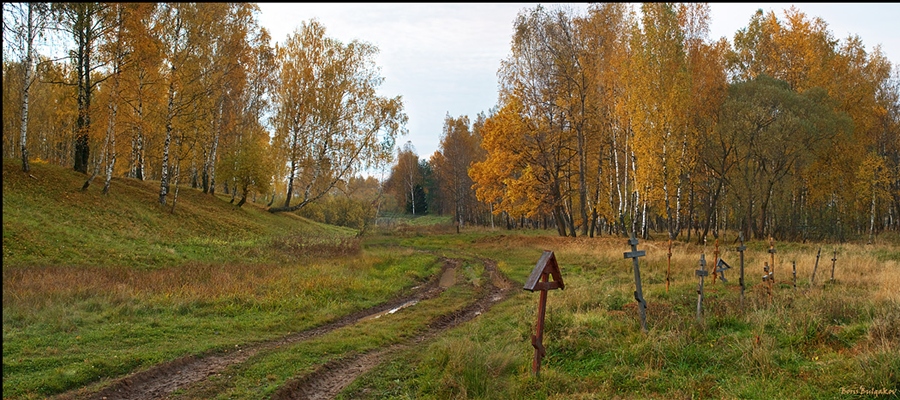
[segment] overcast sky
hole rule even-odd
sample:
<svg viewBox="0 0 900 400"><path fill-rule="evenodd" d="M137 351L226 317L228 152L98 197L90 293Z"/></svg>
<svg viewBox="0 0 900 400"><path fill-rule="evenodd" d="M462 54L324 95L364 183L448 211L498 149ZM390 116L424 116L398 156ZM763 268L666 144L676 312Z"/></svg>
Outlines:
<svg viewBox="0 0 900 400"><path fill-rule="evenodd" d="M501 61L508 56L515 17L522 9L535 7L538 3L260 3L260 24L269 30L274 40L280 43L304 21L316 18L324 25L327 35L346 44L354 39L375 44L381 51L375 60L385 80L378 92L385 97L402 96L404 108L409 118L407 126L409 134L398 139L398 145L411 141L419 157L427 159L438 149L445 116L459 117L465 115L472 121L480 111L486 113L497 104L497 72ZM895 66L900 62L900 3L796 3L796 7L810 17L821 17L827 24L834 37L841 40L851 35L858 35L870 53L880 43L882 51ZM746 26L755 10L772 11L783 21L784 12L792 3L711 3L710 38L726 37L731 42L736 31ZM564 3L579 13L587 9L587 3ZM550 9L563 3L541 3Z"/></svg>

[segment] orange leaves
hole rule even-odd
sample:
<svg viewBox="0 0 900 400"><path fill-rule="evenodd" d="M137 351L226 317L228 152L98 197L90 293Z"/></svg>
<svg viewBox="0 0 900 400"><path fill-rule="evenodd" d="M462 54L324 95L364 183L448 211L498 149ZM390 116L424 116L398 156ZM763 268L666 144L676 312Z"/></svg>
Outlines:
<svg viewBox="0 0 900 400"><path fill-rule="evenodd" d="M482 147L487 153L487 158L483 161L474 163L468 171L474 182L477 197L480 201L499 205L493 208L495 214L506 211L513 215L521 215L521 206L514 205L522 203L521 199L527 197L520 192L527 191L534 191L532 187L523 183L533 180L527 177L522 183L518 181L526 174L522 170L523 164L524 124L518 113L518 102L514 100L507 104L497 113L486 120L482 129ZM512 214L517 210L520 214Z"/></svg>

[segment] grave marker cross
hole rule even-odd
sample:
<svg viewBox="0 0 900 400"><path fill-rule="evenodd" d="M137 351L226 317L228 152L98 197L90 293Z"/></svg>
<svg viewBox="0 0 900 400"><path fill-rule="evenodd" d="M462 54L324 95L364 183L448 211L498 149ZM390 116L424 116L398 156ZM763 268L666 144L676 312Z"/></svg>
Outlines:
<svg viewBox="0 0 900 400"><path fill-rule="evenodd" d="M770 237L770 247L768 251L771 255L771 273L770 271L771 279L771 280L774 285L775 277L775 255L776 251L774 247L774 239Z"/></svg>
<svg viewBox="0 0 900 400"><path fill-rule="evenodd" d="M704 279L709 273L705 270L706 265L705 254L701 253L700 262L699 260L700 269L696 270L695 274L699 277L698 295L697 308L697 320L700 321L702 314L702 303L703 297Z"/></svg>
<svg viewBox="0 0 900 400"><path fill-rule="evenodd" d="M740 235L740 246L738 246L736 250L740 253L740 278L739 282L740 286L740 292L741 306L743 309L744 299L744 292L745 288L744 275L744 251L746 250L746 246L744 245L743 232Z"/></svg>
<svg viewBox="0 0 900 400"><path fill-rule="evenodd" d="M714 271L714 282L717 275L721 280L723 284L728 282L724 274L725 270L731 269L731 266L724 261L724 259L718 259Z"/></svg>
<svg viewBox="0 0 900 400"><path fill-rule="evenodd" d="M548 290L560 289L564 289L565 285L562 279L561 272L553 252L548 250L545 250L536 265L522 289L534 292L536 290L540 291L537 320L535 329L536 333L532 335L532 345L535 349L532 367L532 371L535 376L539 376L541 359L546 355L546 350L542 343L547 297ZM553 281L548 280L552 275Z"/></svg>
<svg viewBox="0 0 900 400"><path fill-rule="evenodd" d="M635 236L633 231L630 238L627 243L631 246L632 251L624 253L624 258L633 258L633 266L636 288L634 295L635 299L637 302L640 315L642 331L647 332L646 321L646 302L643 297L638 258L646 255L645 251L641 251L637 250L638 241Z"/></svg>

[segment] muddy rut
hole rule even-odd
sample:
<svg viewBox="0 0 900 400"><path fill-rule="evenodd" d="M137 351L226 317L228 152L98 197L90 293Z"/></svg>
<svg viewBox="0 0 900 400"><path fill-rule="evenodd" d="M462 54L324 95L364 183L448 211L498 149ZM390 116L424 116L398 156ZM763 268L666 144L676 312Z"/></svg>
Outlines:
<svg viewBox="0 0 900 400"><path fill-rule="evenodd" d="M329 323L271 341L236 347L232 350L204 355L186 356L119 379L99 391L84 388L57 396L58 400L101 399L112 400L141 399L167 399L175 390L184 390L201 383L211 376L220 373L230 366L242 363L260 352L304 341L353 324L398 310L421 301L435 297L454 284L461 260L444 258L442 271L425 284L413 289L411 293L378 306L358 311ZM288 381L272 398L279 399L331 399L359 376L376 366L393 353L431 339L443 331L473 319L507 296L514 285L497 270L495 261L482 260L491 281L481 287L478 298L471 304L450 314L444 315L432 321L424 332L403 342L352 357L329 362L311 373Z"/></svg>

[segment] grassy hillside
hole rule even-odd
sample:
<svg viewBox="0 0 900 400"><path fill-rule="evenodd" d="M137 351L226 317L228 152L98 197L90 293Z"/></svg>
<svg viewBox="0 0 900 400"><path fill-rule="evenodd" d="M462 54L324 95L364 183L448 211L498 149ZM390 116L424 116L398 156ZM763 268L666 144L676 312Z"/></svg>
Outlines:
<svg viewBox="0 0 900 400"><path fill-rule="evenodd" d="M272 214L252 202L238 208L229 203L230 197L226 195L211 196L195 189L180 188L174 211L171 206L173 194L168 195L168 207L158 204L159 182L114 178L108 195L101 194L102 180L97 178L87 192L79 190L87 177L70 169L44 164L33 164L30 176L23 173L17 160L3 160L3 266L46 266L61 265L154 267L192 262L264 262L273 257L291 255L290 251L272 252L272 248L284 250L287 238L314 238L325 243L338 243L355 235L351 230L314 223L290 213Z"/></svg>
<svg viewBox="0 0 900 400"><path fill-rule="evenodd" d="M31 176L23 174L14 160L3 161L3 399L37 399L93 384L101 385L112 379L187 355L207 354L284 336L383 302L421 283L441 267L435 256L399 250L363 250L353 230L317 224L288 213L272 214L250 203L239 209L230 204L227 197L215 197L182 187L175 210L157 205L158 183L114 178L109 196L103 196L97 182L86 192L79 191L86 176L55 166L33 163Z"/></svg>

